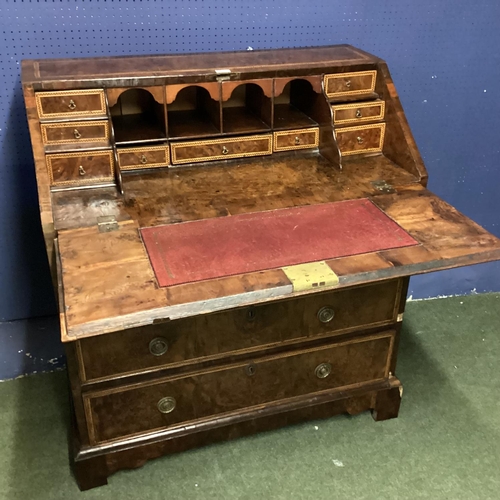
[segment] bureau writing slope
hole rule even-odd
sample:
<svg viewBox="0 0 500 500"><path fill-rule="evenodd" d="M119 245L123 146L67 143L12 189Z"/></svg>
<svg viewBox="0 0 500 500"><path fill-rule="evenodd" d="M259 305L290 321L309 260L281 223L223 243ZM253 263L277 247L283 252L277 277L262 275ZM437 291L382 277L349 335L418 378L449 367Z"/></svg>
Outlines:
<svg viewBox="0 0 500 500"><path fill-rule="evenodd" d="M351 45L249 52L109 58L23 61L22 79L36 169L43 232L59 299L62 340L66 345L74 415L74 472L82 490L107 483L107 476L120 469L138 467L151 458L300 421L371 410L376 421L397 417L403 388L396 376L397 347L410 275L500 259L500 241L426 189L427 176L385 62Z"/></svg>

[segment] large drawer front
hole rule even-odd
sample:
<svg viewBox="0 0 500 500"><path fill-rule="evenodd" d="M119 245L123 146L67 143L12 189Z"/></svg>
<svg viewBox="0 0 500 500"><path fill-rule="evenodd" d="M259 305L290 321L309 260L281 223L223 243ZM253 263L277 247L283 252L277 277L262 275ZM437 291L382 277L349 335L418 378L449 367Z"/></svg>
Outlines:
<svg viewBox="0 0 500 500"><path fill-rule="evenodd" d="M220 369L201 372L182 378L161 380L149 385L119 389L84 396L89 431L93 444L132 435L163 429L179 424L229 413L263 404L386 378L393 344L394 332L386 333L313 349L304 350L279 356L262 358Z"/></svg>
<svg viewBox="0 0 500 500"><path fill-rule="evenodd" d="M344 156L363 153L368 153L381 152L383 147L385 132L385 122L379 124L337 129L336 133L338 145L341 152Z"/></svg>
<svg viewBox="0 0 500 500"><path fill-rule="evenodd" d="M63 91L39 92L35 93L37 108L40 119L54 119L65 118L72 119L78 117L106 116L106 106L103 90L75 90L73 91Z"/></svg>
<svg viewBox="0 0 500 500"><path fill-rule="evenodd" d="M112 151L101 151L97 152L68 153L46 155L47 166L49 174L51 185L58 186L82 185L109 182L113 180L113 155Z"/></svg>
<svg viewBox="0 0 500 500"><path fill-rule="evenodd" d="M396 321L401 291L401 280L394 280L344 290L332 291L254 306L173 321L80 340L76 343L82 381L89 381L113 378L118 376L195 363L202 360L222 358L229 353L245 353L282 343L288 343L321 335L335 335L359 329L389 325Z"/></svg>
<svg viewBox="0 0 500 500"><path fill-rule="evenodd" d="M376 77L376 69L367 71L344 73L325 75L324 80L324 84L326 93L329 98L340 98L374 93Z"/></svg>
<svg viewBox="0 0 500 500"><path fill-rule="evenodd" d="M267 155L272 153L272 134L259 135L234 138L184 142L171 144L172 156L172 164L178 164L237 158Z"/></svg>

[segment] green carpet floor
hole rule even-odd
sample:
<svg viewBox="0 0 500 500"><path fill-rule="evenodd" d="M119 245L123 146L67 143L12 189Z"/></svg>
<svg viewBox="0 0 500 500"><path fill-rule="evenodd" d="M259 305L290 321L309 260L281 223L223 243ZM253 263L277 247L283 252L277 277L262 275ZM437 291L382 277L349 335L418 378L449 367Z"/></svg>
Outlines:
<svg viewBox="0 0 500 500"><path fill-rule="evenodd" d="M405 388L399 419L376 423L368 413L354 417L344 416L313 422L151 461L140 469L120 472L110 477L108 486L80 493L69 471L67 453L67 392L64 372L33 376L0 384L0 499L169 499L340 499L466 499L500 499L500 294L479 295L409 303L406 311L397 373Z"/></svg>

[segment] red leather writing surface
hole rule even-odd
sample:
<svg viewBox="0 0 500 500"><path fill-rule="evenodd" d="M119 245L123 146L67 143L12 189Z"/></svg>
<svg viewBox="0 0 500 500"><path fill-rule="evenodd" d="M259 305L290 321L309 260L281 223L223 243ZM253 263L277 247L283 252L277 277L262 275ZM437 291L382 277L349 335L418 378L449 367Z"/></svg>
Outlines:
<svg viewBox="0 0 500 500"><path fill-rule="evenodd" d="M318 205L288 208L265 212L252 213L145 228L141 229L142 237L157 279L161 287L286 266L387 249L415 245L419 243L366 198Z"/></svg>

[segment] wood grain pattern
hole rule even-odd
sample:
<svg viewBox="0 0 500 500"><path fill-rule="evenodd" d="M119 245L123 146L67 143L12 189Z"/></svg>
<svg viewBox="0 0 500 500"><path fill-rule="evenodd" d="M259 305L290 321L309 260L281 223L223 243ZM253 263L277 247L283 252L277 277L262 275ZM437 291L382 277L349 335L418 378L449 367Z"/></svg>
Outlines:
<svg viewBox="0 0 500 500"><path fill-rule="evenodd" d="M236 309L231 311L199 316L126 330L110 335L104 335L81 340L78 344L81 354L82 381L88 381L186 365L208 360L226 358L228 354L247 354L270 346L289 345L303 339L344 334L360 328L380 327L394 324L399 309L401 282L395 280L357 288L321 293L316 295ZM150 353L149 345L155 338L161 338L168 346L168 350L159 356ZM322 307L331 307L336 314L330 323L320 323L317 314Z"/></svg>
<svg viewBox="0 0 500 500"><path fill-rule="evenodd" d="M251 363L233 365L229 368L206 371L175 379L161 379L150 385L143 384L140 388L132 387L86 395L85 400L89 400L87 420L95 436L95 443L184 424L215 415L238 411L244 408L249 409L258 405L366 382L381 380L388 376L387 367L393 336L391 332L379 336L364 338L319 348L295 352L270 358L259 358ZM162 414L156 405L164 397L173 397L177 403L172 413ZM330 363L332 372L325 378L318 378L315 371L321 363ZM253 367L249 373L249 365Z"/></svg>
<svg viewBox="0 0 500 500"><path fill-rule="evenodd" d="M324 78L326 95L330 98L336 98L348 96L359 96L373 92L375 88L376 70L371 71L355 72L343 72L340 74L327 74Z"/></svg>
<svg viewBox="0 0 500 500"><path fill-rule="evenodd" d="M236 158L245 158L255 156L267 155L272 153L272 135L268 134L264 135L250 136L231 139L220 139L204 141L182 142L171 142L172 164L180 164L218 160Z"/></svg>
<svg viewBox="0 0 500 500"><path fill-rule="evenodd" d="M74 90L76 91L44 92L37 92L35 95L38 114L40 119L47 119L68 118L90 116L102 116L106 114L106 110L103 90Z"/></svg>
<svg viewBox="0 0 500 500"><path fill-rule="evenodd" d="M385 123L343 128L336 129L336 135L339 148L343 156L362 153L374 153L382 151L385 134Z"/></svg>
<svg viewBox="0 0 500 500"><path fill-rule="evenodd" d="M333 120L336 125L344 124L351 124L374 121L383 119L385 114L385 101L381 100L378 100L373 102L364 102L338 105L332 106L334 116Z"/></svg>
<svg viewBox="0 0 500 500"><path fill-rule="evenodd" d="M83 185L95 183L101 183L112 182L114 178L113 172L114 168L114 158L111 151L95 152L69 153L61 154L51 154L46 156L47 166L51 184L55 186L62 186Z"/></svg>

